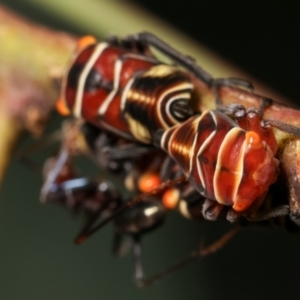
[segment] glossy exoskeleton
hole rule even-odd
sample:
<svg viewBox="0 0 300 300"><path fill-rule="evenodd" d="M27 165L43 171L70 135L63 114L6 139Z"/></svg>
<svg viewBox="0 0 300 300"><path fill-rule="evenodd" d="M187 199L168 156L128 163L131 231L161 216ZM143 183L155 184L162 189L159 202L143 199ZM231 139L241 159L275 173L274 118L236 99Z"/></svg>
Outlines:
<svg viewBox="0 0 300 300"><path fill-rule="evenodd" d="M108 42L98 43L91 37L84 37L78 42L78 46L70 62L62 81L62 88L61 97L58 102L60 111L71 111L75 117L80 118L101 129L133 141L145 144L153 144L153 134L159 129L166 129L186 120L200 110L197 104L201 102L201 93L198 88L199 84L211 88L218 85L230 85L251 88L251 84L245 81L236 79L214 79L197 65L190 57L181 54L150 33L143 33L136 35L130 36L120 41L112 37ZM122 149L120 147L109 153L113 156L120 157L130 157L141 145L136 144L135 147ZM151 45L183 68L165 63L157 59L150 49Z"/></svg>

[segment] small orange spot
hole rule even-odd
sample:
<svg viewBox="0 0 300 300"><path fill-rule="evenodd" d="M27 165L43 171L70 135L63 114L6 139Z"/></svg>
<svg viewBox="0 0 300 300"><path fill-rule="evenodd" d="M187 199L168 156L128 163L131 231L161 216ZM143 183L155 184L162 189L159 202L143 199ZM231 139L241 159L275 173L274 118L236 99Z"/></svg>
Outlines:
<svg viewBox="0 0 300 300"><path fill-rule="evenodd" d="M170 188L165 191L162 197L162 203L164 207L171 210L176 208L179 201L180 194L178 189L174 188Z"/></svg>
<svg viewBox="0 0 300 300"><path fill-rule="evenodd" d="M80 236L75 239L75 243L79 245L83 243L86 239L87 237L83 235Z"/></svg>
<svg viewBox="0 0 300 300"><path fill-rule="evenodd" d="M235 202L233 206L231 207L237 212L244 212L248 210L251 205L252 205L256 198L252 199L248 199L240 197L238 197Z"/></svg>
<svg viewBox="0 0 300 300"><path fill-rule="evenodd" d="M80 52L80 50L85 48L89 46L89 45L96 44L97 42L96 38L90 35L86 35L88 36L85 36L79 39L77 43L77 50L79 50Z"/></svg>
<svg viewBox="0 0 300 300"><path fill-rule="evenodd" d="M146 173L139 178L138 183L138 187L141 192L148 192L155 188L156 187L161 183L160 179L158 175L153 173Z"/></svg>
<svg viewBox="0 0 300 300"><path fill-rule="evenodd" d="M247 133L246 131L246 136L247 148L250 149L257 149L261 147L262 147L262 141L260 137L256 132L252 131L248 131Z"/></svg>
<svg viewBox="0 0 300 300"><path fill-rule="evenodd" d="M70 115L70 111L66 105L65 102L62 98L59 98L56 102L56 108L59 113L63 116L65 116Z"/></svg>

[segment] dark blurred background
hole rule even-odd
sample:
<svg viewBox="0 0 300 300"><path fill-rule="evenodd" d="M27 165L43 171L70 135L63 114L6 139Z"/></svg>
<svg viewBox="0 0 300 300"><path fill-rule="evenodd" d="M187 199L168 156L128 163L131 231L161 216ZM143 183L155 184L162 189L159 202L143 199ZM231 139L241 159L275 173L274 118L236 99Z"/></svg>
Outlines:
<svg viewBox="0 0 300 300"><path fill-rule="evenodd" d="M171 23L180 30L186 33L246 71L269 85L294 101L300 101L300 93L298 88L300 57L299 59L300 47L299 36L300 24L299 11L296 3L283 1L224 1L208 0L200 1L178 1L166 0L158 5L153 1L142 0L144 1L135 1L163 19Z"/></svg>
<svg viewBox="0 0 300 300"><path fill-rule="evenodd" d="M38 196L41 180L16 161L9 170L1 192L0 211L0 299L125 299L267 299L297 299L300 281L299 269L300 235L288 233L281 229L264 230L259 228L248 229L240 234L222 250L200 262L192 265L164 280L151 288L140 290L133 285L133 266L130 256L120 260L112 257L110 250L112 238L112 227L107 228L81 247L73 246L72 239L80 227L80 220L75 220L65 211L57 207L39 205ZM292 100L296 102L300 100L299 83L300 24L297 3L278 1L245 2L231 1L149 1L142 0L134 2L184 32ZM218 223L201 224L184 220L180 215L172 214L163 228L154 232L145 238L144 249L144 258L146 269L149 274L193 250L204 237L208 243L228 229L228 224ZM81 30L29 3L9 0L0 2L37 21L52 27L81 34ZM82 163L88 172L95 174L95 170L83 159ZM47 131L50 132L56 128L60 120L51 123Z"/></svg>

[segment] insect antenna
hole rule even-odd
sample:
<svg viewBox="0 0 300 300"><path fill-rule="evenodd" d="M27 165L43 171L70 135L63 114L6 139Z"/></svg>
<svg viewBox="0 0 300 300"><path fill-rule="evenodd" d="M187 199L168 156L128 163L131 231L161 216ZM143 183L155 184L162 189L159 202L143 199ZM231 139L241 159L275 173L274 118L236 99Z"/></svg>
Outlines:
<svg viewBox="0 0 300 300"><path fill-rule="evenodd" d="M298 137L300 137L300 127L295 126L291 124L286 123L279 120L271 119L266 119L261 121L262 122L262 126L265 127L270 126L279 129L279 130L287 133L292 134Z"/></svg>

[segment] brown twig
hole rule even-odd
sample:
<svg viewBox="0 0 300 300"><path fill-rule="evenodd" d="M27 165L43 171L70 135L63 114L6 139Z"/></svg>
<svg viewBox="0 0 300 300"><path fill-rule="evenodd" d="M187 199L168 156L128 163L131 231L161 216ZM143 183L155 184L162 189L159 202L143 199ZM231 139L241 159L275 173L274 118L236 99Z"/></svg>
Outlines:
<svg viewBox="0 0 300 300"><path fill-rule="evenodd" d="M5 169L10 159L13 147L23 129L28 130L35 135L39 135L42 131L47 120L50 111L58 94L58 90L54 83L56 78L59 78L76 42L76 38L65 33L52 31L22 18L11 12L3 7L0 7L0 42L1 46L0 59L0 130L1 137L0 146L0 182L1 182Z"/></svg>

